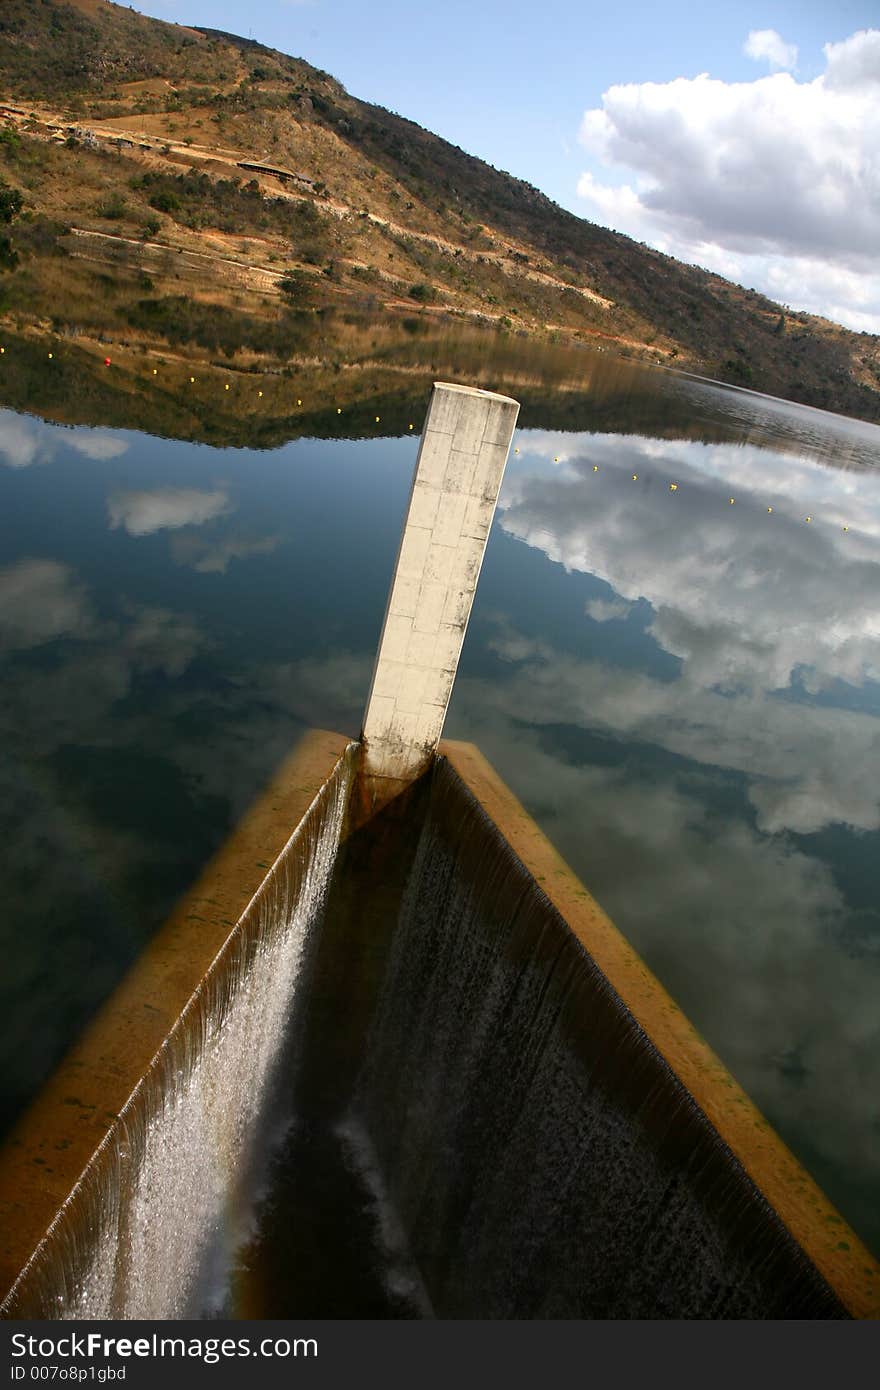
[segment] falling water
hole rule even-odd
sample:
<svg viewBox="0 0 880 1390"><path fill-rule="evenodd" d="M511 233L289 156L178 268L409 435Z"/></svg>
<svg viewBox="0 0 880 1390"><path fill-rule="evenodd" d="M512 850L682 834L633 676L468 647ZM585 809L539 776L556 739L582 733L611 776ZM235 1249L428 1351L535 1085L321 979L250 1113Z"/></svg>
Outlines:
<svg viewBox="0 0 880 1390"><path fill-rule="evenodd" d="M434 774L430 802L351 1112L370 1137L384 1185L436 1313L440 1317L845 1317L837 1299L451 767L441 761Z"/></svg>
<svg viewBox="0 0 880 1390"><path fill-rule="evenodd" d="M341 1286L392 1317L822 1317L845 1317L843 1307L451 766L443 760L403 807L350 833L324 910L351 779L352 752L324 788L216 959L2 1309L10 1316L178 1318L224 1309L231 1268L295 1269L292 1281L272 1293L285 1316L298 1316L302 1271L322 1262L330 1269L325 1316L353 1315L336 1294ZM344 1206L357 1188L364 1208L358 1225ZM323 1208L333 1221L284 1219ZM261 1231L246 1258L240 1239ZM287 1145L270 1150L270 1124ZM353 1223L367 1247L353 1250ZM376 1271L383 1297L368 1282Z"/></svg>
<svg viewBox="0 0 880 1390"><path fill-rule="evenodd" d="M310 808L205 975L173 1029L10 1294L2 1311L9 1317L170 1319L195 1316L222 1295L233 1249L249 1219L249 1204L266 1144L266 1119L291 1026L292 1011L338 847L350 780L351 749Z"/></svg>

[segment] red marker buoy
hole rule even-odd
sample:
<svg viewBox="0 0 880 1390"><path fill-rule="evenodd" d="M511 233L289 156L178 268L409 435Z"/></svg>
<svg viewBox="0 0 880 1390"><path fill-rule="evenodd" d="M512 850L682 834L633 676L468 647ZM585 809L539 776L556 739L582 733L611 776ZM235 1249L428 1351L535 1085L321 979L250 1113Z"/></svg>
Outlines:
<svg viewBox="0 0 880 1390"><path fill-rule="evenodd" d="M111 360L108 356L104 360L104 365L107 366L111 365Z"/></svg>

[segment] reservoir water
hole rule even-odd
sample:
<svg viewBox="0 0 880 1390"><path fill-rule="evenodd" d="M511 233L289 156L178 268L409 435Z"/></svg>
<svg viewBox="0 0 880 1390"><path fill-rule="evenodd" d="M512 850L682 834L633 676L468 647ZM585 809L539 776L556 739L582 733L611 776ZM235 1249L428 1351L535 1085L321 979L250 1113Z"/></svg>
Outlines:
<svg viewBox="0 0 880 1390"><path fill-rule="evenodd" d="M880 1250L880 870L880 471L880 428L708 384L583 358L583 384L540 379L533 359L506 346L490 384L525 400L445 732L479 746L868 1245ZM411 434L335 427L264 450L207 446L105 424L60 427L34 398L30 412L0 411L0 703L3 927L0 1044L4 1128L11 1123L304 728L317 725L357 736L417 444ZM372 1167L361 1135L341 1136L352 1184L369 1191ZM418 1283L400 1269L396 1311L420 1310Z"/></svg>

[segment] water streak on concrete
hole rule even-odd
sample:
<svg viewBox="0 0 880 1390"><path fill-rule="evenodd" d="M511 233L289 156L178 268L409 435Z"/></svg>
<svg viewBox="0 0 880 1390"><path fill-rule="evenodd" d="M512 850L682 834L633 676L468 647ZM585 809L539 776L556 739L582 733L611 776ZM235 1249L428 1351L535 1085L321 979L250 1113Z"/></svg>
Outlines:
<svg viewBox="0 0 880 1390"><path fill-rule="evenodd" d="M315 733L293 755L115 994L18 1127L0 1156L0 1312L17 1317L181 1317L204 1305L212 1281L222 1283L226 1235L240 1224L242 1186L252 1162L304 956L320 913L347 802L351 758L343 758L347 741L339 735Z"/></svg>
<svg viewBox="0 0 880 1390"><path fill-rule="evenodd" d="M398 925L352 1110L371 1138L387 1191L438 1317L876 1317L880 1311L880 1269L475 748L445 743Z"/></svg>

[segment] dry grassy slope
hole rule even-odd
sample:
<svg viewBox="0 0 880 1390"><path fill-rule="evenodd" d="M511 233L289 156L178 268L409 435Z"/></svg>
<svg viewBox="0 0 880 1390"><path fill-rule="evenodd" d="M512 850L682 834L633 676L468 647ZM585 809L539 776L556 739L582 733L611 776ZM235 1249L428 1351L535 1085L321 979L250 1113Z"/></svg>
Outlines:
<svg viewBox="0 0 880 1390"><path fill-rule="evenodd" d="M340 300L354 293L380 304L414 304L413 285L426 301L463 313L615 343L739 383L870 418L880 417L880 342L808 315L788 314L781 333L779 305L567 213L538 192L392 113L356 100L326 73L245 39L153 21L101 0L4 0L0 9L0 91L47 119L72 120L104 134L126 133L136 145L115 163L99 151L51 149L45 171L29 190L13 160L0 172L23 188L32 208L69 225L250 263L278 273L297 263L311 281L311 302ZM314 180L315 187L258 176L263 196L247 227L246 208L233 217L203 204L162 215L160 229L149 232L151 190L131 189L133 168L149 173L194 167L217 179L241 174L235 163L241 158L268 161ZM306 196L322 213L311 241L293 216L288 225L273 207L280 199ZM272 276L240 283L248 298L233 307L267 317ZM125 209L109 223L101 210L112 193ZM162 292L170 286L154 257L146 269ZM212 296L221 303L220 287L233 272L219 263ZM41 277L31 265L31 290L39 301ZM46 139L45 125L34 126L33 139ZM209 285L195 291L210 299Z"/></svg>

